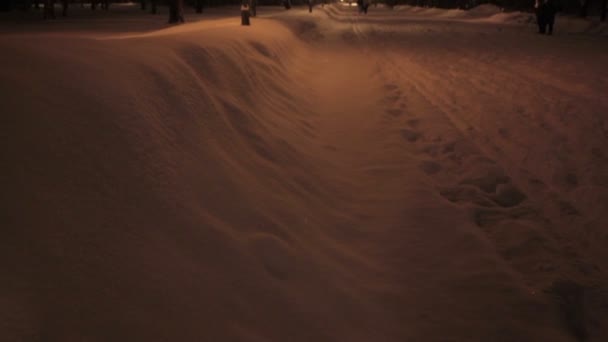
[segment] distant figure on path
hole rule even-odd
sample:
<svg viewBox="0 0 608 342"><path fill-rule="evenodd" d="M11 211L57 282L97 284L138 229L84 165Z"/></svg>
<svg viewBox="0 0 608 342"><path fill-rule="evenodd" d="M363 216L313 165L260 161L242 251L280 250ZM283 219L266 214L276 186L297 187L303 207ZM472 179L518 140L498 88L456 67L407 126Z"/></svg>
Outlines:
<svg viewBox="0 0 608 342"><path fill-rule="evenodd" d="M357 0L358 12L361 13L367 14L367 12L369 5L369 1L367 0Z"/></svg>
<svg viewBox="0 0 608 342"><path fill-rule="evenodd" d="M541 13L543 26L540 33L545 33L545 30L548 35L550 35L553 33L553 29L555 21L555 17L558 10L555 0L545 0L541 6ZM548 31L546 28L548 25Z"/></svg>
<svg viewBox="0 0 608 342"><path fill-rule="evenodd" d="M545 29L544 18L542 12L542 8L543 0L536 0L534 5L536 17L538 28L538 33L543 34L544 34Z"/></svg>
<svg viewBox="0 0 608 342"><path fill-rule="evenodd" d="M283 0L283 4L286 10L289 10L291 8L291 4L290 0Z"/></svg>
<svg viewBox="0 0 608 342"><path fill-rule="evenodd" d="M307 0L308 2L309 9L309 13L312 13L312 9L314 4L314 0Z"/></svg>
<svg viewBox="0 0 608 342"><path fill-rule="evenodd" d="M241 21L242 25L247 26L251 25L250 24L250 9L249 4L247 0L245 0L242 2L241 9Z"/></svg>

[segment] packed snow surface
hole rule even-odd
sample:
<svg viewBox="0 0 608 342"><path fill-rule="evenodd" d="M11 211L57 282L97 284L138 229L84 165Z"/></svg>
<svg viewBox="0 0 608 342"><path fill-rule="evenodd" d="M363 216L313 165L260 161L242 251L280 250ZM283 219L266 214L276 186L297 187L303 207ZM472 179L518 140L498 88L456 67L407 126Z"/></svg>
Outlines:
<svg viewBox="0 0 608 342"><path fill-rule="evenodd" d="M187 24L167 28L165 8L161 18L142 13L133 5L93 14L76 9L69 18L46 22L26 18L14 24L5 16L0 23L0 80L2 195L0 254L0 340L9 341L549 341L602 340L608 333L608 91L608 45L604 37L561 30L559 17L554 37L536 35L533 22L507 19L487 6L472 12L372 6L367 16L358 15L354 7L337 5L285 11L277 7L260 7L250 27L240 26L238 8L211 9L200 16L187 12Z"/></svg>

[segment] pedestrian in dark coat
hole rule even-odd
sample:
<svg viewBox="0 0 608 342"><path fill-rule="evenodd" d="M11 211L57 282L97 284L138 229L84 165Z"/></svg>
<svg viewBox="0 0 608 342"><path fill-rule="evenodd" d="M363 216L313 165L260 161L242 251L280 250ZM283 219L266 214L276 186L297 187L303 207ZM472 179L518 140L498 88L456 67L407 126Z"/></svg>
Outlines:
<svg viewBox="0 0 608 342"><path fill-rule="evenodd" d="M241 13L242 25L247 26L251 25L250 24L250 9L249 4L247 0L245 0L242 2L241 9Z"/></svg>
<svg viewBox="0 0 608 342"><path fill-rule="evenodd" d="M538 27L538 33L543 34L545 33L545 28L546 30L543 13L542 12L543 0L536 0L535 3L535 9L536 19Z"/></svg>
<svg viewBox="0 0 608 342"><path fill-rule="evenodd" d="M555 0L544 0L543 4L541 7L542 16L544 17L543 22L544 26L549 27L546 31L547 34L550 35L553 33L553 29L555 21L555 17L558 9ZM543 27L542 34L545 30Z"/></svg>

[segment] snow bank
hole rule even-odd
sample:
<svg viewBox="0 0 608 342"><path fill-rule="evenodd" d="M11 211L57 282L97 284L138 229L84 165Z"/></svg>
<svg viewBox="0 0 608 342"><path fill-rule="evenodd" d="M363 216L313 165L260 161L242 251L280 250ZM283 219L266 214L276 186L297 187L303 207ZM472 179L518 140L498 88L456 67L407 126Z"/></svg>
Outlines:
<svg viewBox="0 0 608 342"><path fill-rule="evenodd" d="M556 28L563 32L578 34L583 34L600 35L604 36L608 35L608 23L604 22L600 22L599 18L589 18L585 19L577 17L563 16L558 16L556 19Z"/></svg>
<svg viewBox="0 0 608 342"><path fill-rule="evenodd" d="M264 336L272 340L310 340L325 334L320 328L300 329L302 323L324 324L325 319L309 320L310 312L334 312L331 308L354 302L366 289L343 286L353 275L356 259L343 257L353 252L333 240L334 228L349 221L338 216L328 194L333 192L332 183L319 180L317 160L313 166L309 155L322 148L314 143L310 107L298 82L296 70L306 71L307 52L288 28L268 20L256 19L252 27L241 27L237 16L225 20L200 22L140 35L75 35L0 37L3 52L0 61L13 67L0 70L0 85L5 127L2 148L4 170L2 204L10 214L2 244L3 262L2 297L10 298L11 304L0 309L3 322L11 321L10 331L3 330L4 338L22 340L43 334L57 340L92 339L123 340L248 340ZM331 335L350 336L352 316L335 317ZM356 320L366 326L365 315Z"/></svg>
<svg viewBox="0 0 608 342"><path fill-rule="evenodd" d="M472 22L515 25L535 25L536 20L534 14L529 12L504 12L502 8L492 4L483 4L468 10L452 9L444 9L428 7L418 7L406 5L402 6L395 6L395 11L408 15L415 15L416 17L429 18L462 20ZM558 15L556 21L556 32L571 34L581 34L604 35L608 35L608 24L599 22L599 18L582 19L578 17L566 16L562 16Z"/></svg>
<svg viewBox="0 0 608 342"><path fill-rule="evenodd" d="M471 18L488 17L503 11L500 8L494 5L488 4L483 4L468 10L454 9L445 9L433 7L422 7L405 5L403 6L395 6L395 11L403 12L432 17L459 18Z"/></svg>
<svg viewBox="0 0 608 342"><path fill-rule="evenodd" d="M502 12L501 8L493 4L482 4L480 5L472 8L466 11L468 16L471 17L480 17L491 16Z"/></svg>
<svg viewBox="0 0 608 342"><path fill-rule="evenodd" d="M510 24L528 24L535 23L536 20L534 15L530 13L518 12L505 12L501 13L495 14L485 18L478 19L481 21L489 22L493 23Z"/></svg>

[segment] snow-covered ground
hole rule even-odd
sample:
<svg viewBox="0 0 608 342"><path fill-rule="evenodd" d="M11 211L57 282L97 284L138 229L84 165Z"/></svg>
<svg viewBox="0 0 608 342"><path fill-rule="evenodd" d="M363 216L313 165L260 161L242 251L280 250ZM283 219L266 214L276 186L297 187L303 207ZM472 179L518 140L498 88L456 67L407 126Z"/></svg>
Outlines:
<svg viewBox="0 0 608 342"><path fill-rule="evenodd" d="M5 15L0 22L0 84L2 195L0 254L0 336L7 341L541 341L601 340L608 332L608 77L608 45L601 35L562 30L559 17L554 37L537 35L532 22L500 19L488 8L469 13L432 9L371 7L368 16L357 15L356 8L336 5L313 10L261 7L251 27L241 27L238 8L211 9L202 15L189 14L185 25L166 27L165 17L142 14L133 6L46 22L26 18L15 24Z"/></svg>

